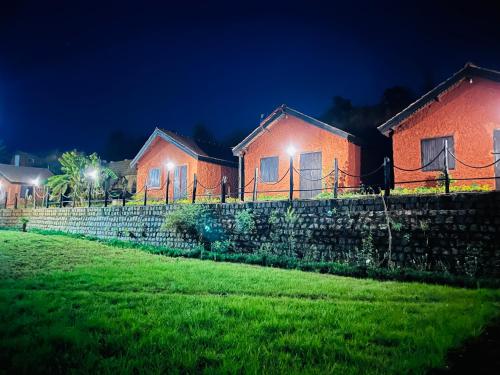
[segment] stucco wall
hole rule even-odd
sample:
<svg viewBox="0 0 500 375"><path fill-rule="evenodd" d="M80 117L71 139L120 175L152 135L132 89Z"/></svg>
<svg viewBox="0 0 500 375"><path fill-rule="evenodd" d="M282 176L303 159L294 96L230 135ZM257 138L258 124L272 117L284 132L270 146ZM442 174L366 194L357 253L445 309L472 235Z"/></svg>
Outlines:
<svg viewBox="0 0 500 375"><path fill-rule="evenodd" d="M6 202L8 207L14 207L16 199L16 193L17 195L17 201L18 207L22 207L25 205L25 197L20 195L22 184L13 184L8 181L4 178L0 177L0 207L3 208ZM40 186L42 187L37 188L37 204L41 205L44 195L44 187ZM26 204L33 204L31 198ZM5 193L7 193L7 203L5 200Z"/></svg>
<svg viewBox="0 0 500 375"><path fill-rule="evenodd" d="M137 167L137 191L142 191L148 177L148 171L152 168L161 168L161 186L165 186L167 175L166 162L172 162L175 166L183 165L187 165L187 182L188 186L192 186L193 176L196 172L199 183L197 193L200 196L213 193L220 194L220 187L213 191L207 191L201 185L208 187L218 186L223 175L226 175L233 191L236 185L237 167L233 168L198 160L184 152L174 145L158 137L153 142L149 148L138 162ZM161 189L148 188L148 196L153 198L162 199L165 197L165 192L166 186ZM174 172L170 171L170 181L169 196L173 198L174 183ZM188 189L188 197L191 197L191 189Z"/></svg>
<svg viewBox="0 0 500 375"><path fill-rule="evenodd" d="M394 163L398 166L408 169L421 167L421 140L427 138L454 136L455 155L460 159L472 165L485 165L494 162L493 147L493 129L500 129L500 84L475 77L472 82L465 80L439 97L439 101L435 101L405 121L394 133L392 138ZM494 167L482 169L472 169L464 166L457 162L455 169L450 170L451 178L490 177L495 176ZM425 180L435 178L440 174L436 171L428 172L419 171L415 172L406 172L395 169L395 181ZM473 181L456 181L457 185L486 184L494 189L495 185L495 180L475 180ZM416 183L403 186L418 186L425 185L434 186L434 183Z"/></svg>
<svg viewBox="0 0 500 375"><path fill-rule="evenodd" d="M287 116L278 120L266 129L264 133L258 137L248 146L244 156L245 168L245 179L246 183L253 179L255 168L260 168L260 159L266 157L279 156L278 175L280 179L289 169L289 156L286 151L289 146L293 145L297 151L294 158L294 167L299 170L300 162L300 154L308 152L322 152L322 177L334 169L334 158L338 158L339 168L353 175L360 175L360 147L351 143L346 139L319 128L293 116ZM286 192L276 193L268 193L262 192L262 195L286 195L289 188L289 180L288 175L282 182L275 185L260 184L258 191L273 190L283 190ZM339 186L359 186L360 182L359 178L349 177L339 174L340 181ZM295 173L294 178L294 190L299 189L300 177ZM252 184L245 189L247 196L251 196ZM326 180L331 184L333 179Z"/></svg>
<svg viewBox="0 0 500 375"><path fill-rule="evenodd" d="M5 203L5 192L7 195L7 206L9 207L14 205L15 198L15 194L17 194L19 199L20 197L20 193L21 185L17 184L12 184L4 178L0 177L1 192L0 193L0 208L1 206L2 208Z"/></svg>
<svg viewBox="0 0 500 375"><path fill-rule="evenodd" d="M291 203L296 220L292 224L284 217L291 204L287 201L204 205L214 218L209 224L213 239L233 241L236 252L266 252L294 257L310 261L352 261L367 251L386 252L388 240L386 218L381 197L351 199L295 201ZM427 196L392 196L387 199L390 219L393 223L393 260L399 265L419 267L428 267L442 271L446 269L451 272L464 272L464 263L481 273L500 276L500 192ZM161 229L164 219L180 205L157 205L98 208L0 209L0 226L19 226L19 217L29 217L29 228L49 229L95 236L105 239L116 238L154 245L162 245L180 249L191 249L197 245L197 238ZM250 210L255 221L255 230L250 233L236 231L236 214L245 209Z"/></svg>

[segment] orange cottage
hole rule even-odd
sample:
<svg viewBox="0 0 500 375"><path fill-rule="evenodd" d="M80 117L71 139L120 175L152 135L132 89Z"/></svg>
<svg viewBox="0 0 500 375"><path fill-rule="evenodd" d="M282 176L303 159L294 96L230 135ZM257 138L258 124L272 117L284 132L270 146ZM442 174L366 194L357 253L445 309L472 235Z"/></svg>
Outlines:
<svg viewBox="0 0 500 375"><path fill-rule="evenodd" d="M45 168L27 167L5 164L0 164L0 207L14 207L17 201L18 206L24 205L26 198L32 203L33 192L35 189L37 204L42 202L44 198L44 187L43 185L48 178L54 174Z"/></svg>
<svg viewBox="0 0 500 375"><path fill-rule="evenodd" d="M487 185L492 189L500 190L500 163L493 164L500 158L500 72L478 67L470 63L469 64L378 128L383 134L392 138L393 150L395 185L401 187L436 186L434 179L441 175L445 162L443 149L446 141L448 145L448 163L450 176L456 185ZM399 168L410 169L420 169L415 171L404 171ZM408 181L424 181L412 183L398 184Z"/></svg>
<svg viewBox="0 0 500 375"><path fill-rule="evenodd" d="M167 173L170 177L169 199L174 200L190 198L192 193L193 183L195 174L197 179L197 198L207 198L221 195L221 181L223 177L227 177L227 196L234 196L237 182L237 165L233 160L229 149L203 141L191 139L157 127L131 163L132 168L137 167L137 194L143 194L146 186L148 190L148 196L157 199L166 199Z"/></svg>
<svg viewBox="0 0 500 375"><path fill-rule="evenodd" d="M247 197L252 196L254 174L258 173L258 188L259 196L288 196L290 183L289 176L291 154L294 168L293 188L299 198L305 199L314 197L324 191L331 191L333 184L333 178L334 160L338 159L338 168L348 174L339 173L339 187L358 187L361 180L357 177L351 177L347 175L360 176L360 170L361 150L357 140L353 135L306 115L286 106L282 105L265 118L255 130L233 149L233 154L239 157L239 188L241 193L243 188Z"/></svg>

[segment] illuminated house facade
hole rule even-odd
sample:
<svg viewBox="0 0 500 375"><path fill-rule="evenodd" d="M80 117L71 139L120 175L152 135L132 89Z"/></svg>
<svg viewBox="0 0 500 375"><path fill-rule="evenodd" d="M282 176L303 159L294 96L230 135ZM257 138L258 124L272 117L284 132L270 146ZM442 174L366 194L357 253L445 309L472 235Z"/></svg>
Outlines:
<svg viewBox="0 0 500 375"><path fill-rule="evenodd" d="M198 180L197 191L197 197L206 198L219 195L221 190L220 183L223 177L227 178L227 189L228 195L235 195L237 183L237 164L234 160L229 149L210 143L185 137L170 131L157 128L152 134L131 163L131 168L137 168L137 193L142 195L146 186L148 190L148 197L163 199L166 194L167 173L170 169L170 175L169 198L175 200L190 198L195 174Z"/></svg>
<svg viewBox="0 0 500 375"><path fill-rule="evenodd" d="M283 177L289 170L290 153L293 153L293 163L298 172L294 172L294 191L298 191L295 196L304 199L313 198L323 191L330 190L333 184L333 174L327 177L334 167L334 159L338 160L338 168L351 175L360 176L361 149L358 141L353 135L297 111L283 104L275 110L261 122L259 126L239 144L233 148L233 154L239 158L239 187L246 186L245 191L247 197L251 196L253 187L249 182L253 180L256 169L258 173L258 186L259 196L268 196L287 195L289 190L289 176ZM358 187L360 183L359 177L351 177L344 174L339 174L339 187Z"/></svg>
<svg viewBox="0 0 500 375"><path fill-rule="evenodd" d="M43 200L44 192L44 187L42 186L47 179L54 174L45 168L28 167L18 166L7 164L0 164L0 207L4 207L5 203L7 203L7 207L14 207L16 200L19 205L24 204L25 197L29 197L32 202L33 192L34 188L37 195L37 202Z"/></svg>
<svg viewBox="0 0 500 375"><path fill-rule="evenodd" d="M456 185L487 185L492 189L500 190L500 162L492 165L500 156L500 72L481 68L468 63L464 68L429 92L378 128L385 135L392 138L394 164L405 169L421 169L414 171L405 171L395 168L394 172L396 186L436 186L435 178L439 176L444 168L444 153L435 158L443 148L446 139L450 151L457 159L448 154L449 174ZM418 181L425 181L398 185L397 182ZM489 166L485 168L470 168L461 162L477 167Z"/></svg>

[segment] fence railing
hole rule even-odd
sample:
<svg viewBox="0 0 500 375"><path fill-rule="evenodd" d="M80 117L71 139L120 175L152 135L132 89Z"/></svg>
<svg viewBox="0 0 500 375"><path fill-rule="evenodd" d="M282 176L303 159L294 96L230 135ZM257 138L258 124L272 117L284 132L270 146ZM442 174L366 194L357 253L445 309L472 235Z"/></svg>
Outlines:
<svg viewBox="0 0 500 375"><path fill-rule="evenodd" d="M489 168L500 162L500 157L496 157L494 162L483 165L474 165L457 158L449 148L446 140L444 146L432 160L417 168L408 168L393 164L389 158L385 157L381 165L369 172L358 175L340 169L338 161L335 157L333 169L324 175L314 178L305 175L302 170L295 168L291 157L289 167L283 175L274 181L264 181L259 174L258 168L255 169L253 178L244 184L241 180L237 191L231 192L227 177L223 176L215 185L209 186L200 181L195 173L191 182L188 186L174 188L174 197L170 196L171 186L170 173L167 173L166 181L154 190L164 192L164 199L158 199L158 195L151 197L151 188L147 184L133 194L125 189L118 191L106 191L98 196L90 187L85 198L80 197L76 199L70 195L60 193L55 197L46 187L41 194L35 188L31 197L27 195L22 199L16 193L10 207L14 208L43 207L88 207L97 206L106 207L111 204L116 205L140 204L146 206L152 204L168 204L180 201L193 203L204 201L226 203L228 199L243 201L248 197L253 201L259 200L259 196L269 198L266 194L278 195L278 199L294 200L294 193L310 192L317 196L323 193L328 193L330 198L338 198L341 192L352 191L360 191L365 194L382 192L386 196L390 196L392 187L398 185L435 182L443 184L443 193L450 193L450 186L452 181L484 180L500 179L500 176L486 177L482 176L461 178L450 177L449 168L449 157L453 158L456 162L467 168L476 169L482 169ZM443 153L445 158L441 177L399 181L392 181L392 169L406 172L414 172L421 171L433 164ZM293 182L295 176L310 182L323 182L329 178L331 183L308 189L297 189ZM369 190L362 183L362 179L381 173L382 185L372 185ZM348 177L360 179L360 185L350 186L344 182ZM4 200L0 207L8 208L8 196L4 193ZM289 188L283 188L283 183L287 179ZM199 187L205 190L202 195L199 191Z"/></svg>

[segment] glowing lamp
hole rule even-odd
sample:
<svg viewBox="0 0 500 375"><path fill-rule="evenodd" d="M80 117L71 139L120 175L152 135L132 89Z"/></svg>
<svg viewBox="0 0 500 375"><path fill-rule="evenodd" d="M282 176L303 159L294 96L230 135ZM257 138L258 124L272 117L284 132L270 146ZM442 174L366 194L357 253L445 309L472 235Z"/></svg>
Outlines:
<svg viewBox="0 0 500 375"><path fill-rule="evenodd" d="M94 168L87 170L86 176L94 180L96 180L98 176L98 171Z"/></svg>
<svg viewBox="0 0 500 375"><path fill-rule="evenodd" d="M294 146L293 145L289 145L286 150L287 154L291 157L293 157L296 152L296 150Z"/></svg>
<svg viewBox="0 0 500 375"><path fill-rule="evenodd" d="M175 165L173 164L175 163L169 162L166 163L167 170L171 171L172 170L173 170Z"/></svg>

